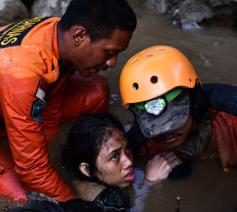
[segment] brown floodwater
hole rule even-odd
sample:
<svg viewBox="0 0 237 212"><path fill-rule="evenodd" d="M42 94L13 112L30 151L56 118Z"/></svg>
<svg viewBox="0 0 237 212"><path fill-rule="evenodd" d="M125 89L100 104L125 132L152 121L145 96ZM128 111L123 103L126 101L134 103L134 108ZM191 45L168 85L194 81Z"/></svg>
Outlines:
<svg viewBox="0 0 237 212"><path fill-rule="evenodd" d="M204 83L208 82L227 83L237 85L237 31L232 28L224 27L210 27L197 31L182 31L180 28L172 26L170 20L166 17L156 15L142 5L143 1L129 0L138 16L138 26L129 47L126 52L121 53L116 69L103 73L108 77L111 89L111 103L110 112L124 123L132 120L132 115L128 112L123 110L119 96L119 74L122 67L129 57L130 57L138 51L150 46L163 44L170 45L178 48L185 53L193 64L201 79ZM168 179L150 191L144 201L144 208L139 211L160 212L176 212L176 197L180 197L180 212L233 212L237 205L237 197L236 193L237 185L237 171L235 170L228 173L223 172L217 159L207 161L194 161L192 165L192 171L191 175L183 179L176 180ZM61 147L65 140L67 132L71 124L64 124L60 133L55 142L50 146L51 158L56 168L63 174L63 166L57 161L60 157ZM2 200L0 206L5 204Z"/></svg>

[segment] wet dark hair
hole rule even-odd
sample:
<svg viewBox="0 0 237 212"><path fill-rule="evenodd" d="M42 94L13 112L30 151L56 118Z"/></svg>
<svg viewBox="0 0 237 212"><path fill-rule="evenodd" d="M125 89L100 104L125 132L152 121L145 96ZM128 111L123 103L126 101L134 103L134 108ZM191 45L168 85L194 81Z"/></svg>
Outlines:
<svg viewBox="0 0 237 212"><path fill-rule="evenodd" d="M110 114L106 113L107 114L96 114L81 116L76 122L69 132L68 140L63 152L63 160L66 167L72 178L78 178L82 180L97 181L99 180L93 175L96 170L96 160L103 144L107 142L111 137L114 129L124 132L122 124L114 117ZM89 163L89 172L91 177L85 176L79 169L79 165L82 163Z"/></svg>
<svg viewBox="0 0 237 212"><path fill-rule="evenodd" d="M103 38L109 38L111 34L114 29L119 29L128 31L132 32L135 30L137 22L135 13L127 2L126 0L72 0L69 5L65 13L59 23L59 26L61 30L65 31L69 30L72 26L76 25L80 25L86 28L93 42L99 40Z"/></svg>
<svg viewBox="0 0 237 212"><path fill-rule="evenodd" d="M202 84L196 83L195 87L193 89L189 89L190 103L190 113L193 119L198 123L203 122L210 118L208 115L208 109L210 105L209 102L208 98L201 85Z"/></svg>

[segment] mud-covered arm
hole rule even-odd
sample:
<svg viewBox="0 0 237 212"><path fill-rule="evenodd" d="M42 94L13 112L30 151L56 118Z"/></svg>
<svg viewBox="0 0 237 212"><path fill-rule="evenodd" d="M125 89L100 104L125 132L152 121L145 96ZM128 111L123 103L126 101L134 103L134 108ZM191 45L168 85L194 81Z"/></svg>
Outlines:
<svg viewBox="0 0 237 212"><path fill-rule="evenodd" d="M50 197L60 201L65 201L74 197L70 189L60 177L51 165L49 160L45 136L42 129L41 124L38 120L33 119L32 114L32 108L36 101L37 101L36 92L39 81L38 75L30 73L23 75L20 69L15 68L14 72L8 68L8 72L1 76L0 80L1 86L1 103L10 145L15 165L15 170L19 178L26 186L29 190L43 193Z"/></svg>

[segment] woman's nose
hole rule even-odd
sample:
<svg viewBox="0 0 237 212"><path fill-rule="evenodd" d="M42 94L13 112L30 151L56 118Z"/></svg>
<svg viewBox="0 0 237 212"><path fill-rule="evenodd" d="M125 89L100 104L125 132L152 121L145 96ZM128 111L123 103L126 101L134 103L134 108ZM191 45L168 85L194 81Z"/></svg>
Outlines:
<svg viewBox="0 0 237 212"><path fill-rule="evenodd" d="M132 166L133 166L133 160L131 154L124 153L123 161L124 165L124 168L128 168Z"/></svg>

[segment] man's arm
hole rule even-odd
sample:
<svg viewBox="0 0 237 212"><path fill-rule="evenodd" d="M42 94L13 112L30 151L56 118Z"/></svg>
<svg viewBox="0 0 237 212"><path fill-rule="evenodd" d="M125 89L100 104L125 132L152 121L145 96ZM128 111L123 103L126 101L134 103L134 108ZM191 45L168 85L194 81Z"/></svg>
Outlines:
<svg viewBox="0 0 237 212"><path fill-rule="evenodd" d="M70 188L65 183L56 172L49 162L46 140L40 122L33 119L32 116L32 106L37 99L36 92L39 80L39 76L30 74L29 76L25 77L21 75L8 74L4 74L1 79L1 90L2 97L1 105L3 112L9 140L10 146L15 164L15 170L19 178L26 186L29 190L43 193L59 201L64 201L74 198ZM15 69L15 73L21 70Z"/></svg>

